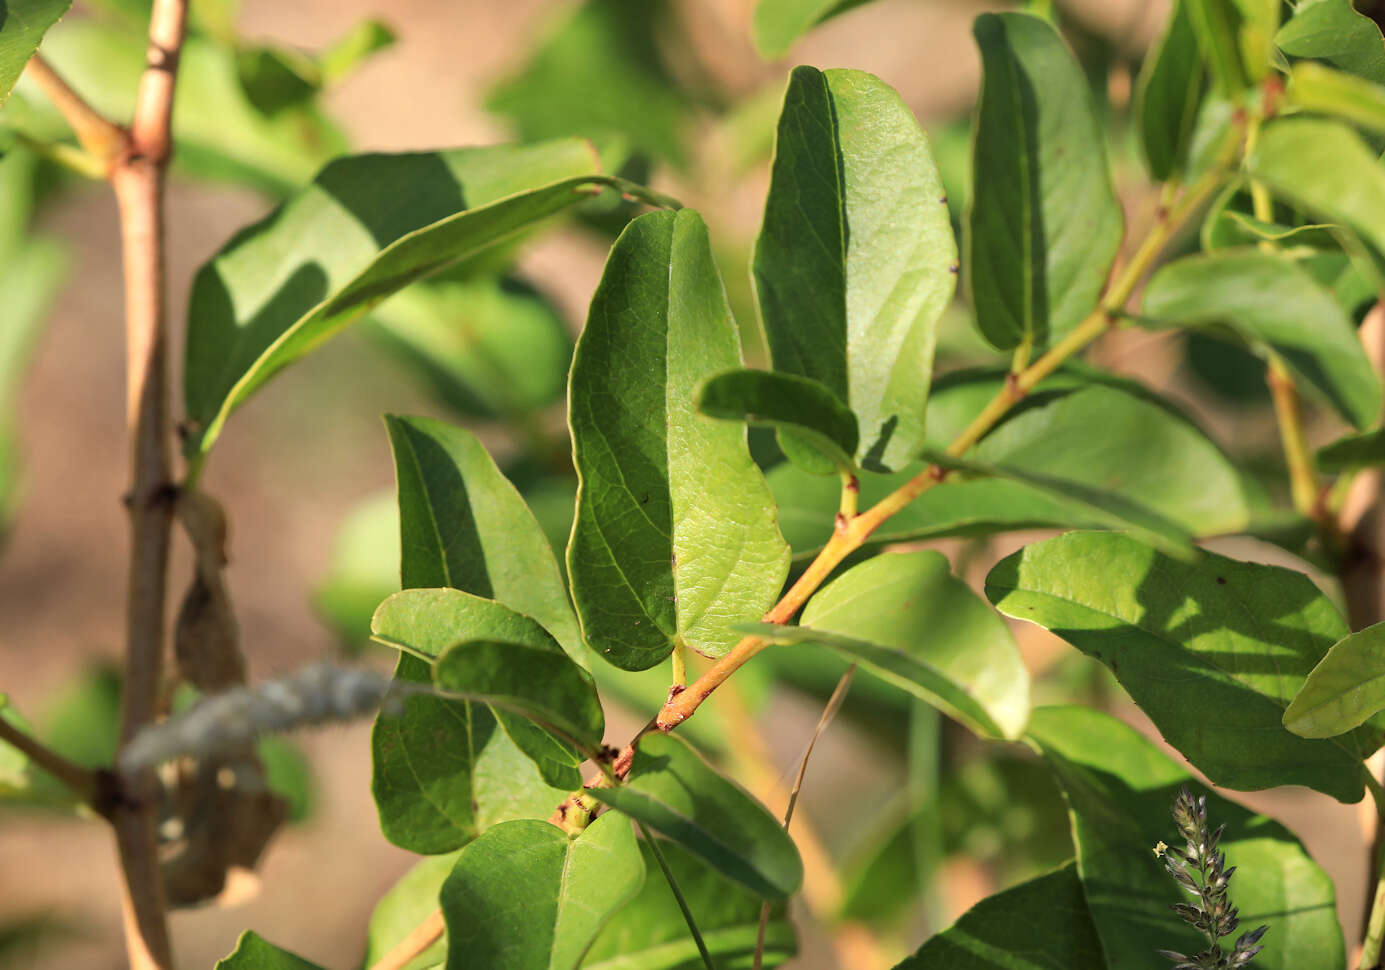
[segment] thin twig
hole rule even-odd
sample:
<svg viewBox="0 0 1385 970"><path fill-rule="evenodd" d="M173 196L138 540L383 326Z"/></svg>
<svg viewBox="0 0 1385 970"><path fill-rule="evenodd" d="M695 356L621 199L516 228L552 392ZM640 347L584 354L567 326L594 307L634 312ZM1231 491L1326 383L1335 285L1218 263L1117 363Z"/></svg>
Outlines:
<svg viewBox="0 0 1385 970"><path fill-rule="evenodd" d="M844 700L854 676L856 667L853 662L842 674L821 715L800 761L794 783L791 789L784 815L784 829L788 830L804 780L808 763L817 742L836 714ZM758 925L756 946L753 961L753 970L761 970L765 937L771 910L769 900L762 904Z"/></svg>
<svg viewBox="0 0 1385 970"><path fill-rule="evenodd" d="M41 55L34 55L26 65L25 74L31 78L71 127L83 148L109 172L130 149L131 139L127 131L99 113L58 74Z"/></svg>
<svg viewBox="0 0 1385 970"><path fill-rule="evenodd" d="M371 966L370 970L399 970L441 938L446 929L444 918L440 908L431 913L403 939L392 948L379 960Z"/></svg>
<svg viewBox="0 0 1385 970"><path fill-rule="evenodd" d="M34 764L65 785L84 802L93 806L97 799L99 785L97 773L69 760L22 731L5 719L0 718L0 741L8 744L21 752Z"/></svg>
<svg viewBox="0 0 1385 970"><path fill-rule="evenodd" d="M687 925L704 964L707 970L717 970L691 911L663 854L655 840L642 823L636 822L641 835L649 846L667 882Z"/></svg>

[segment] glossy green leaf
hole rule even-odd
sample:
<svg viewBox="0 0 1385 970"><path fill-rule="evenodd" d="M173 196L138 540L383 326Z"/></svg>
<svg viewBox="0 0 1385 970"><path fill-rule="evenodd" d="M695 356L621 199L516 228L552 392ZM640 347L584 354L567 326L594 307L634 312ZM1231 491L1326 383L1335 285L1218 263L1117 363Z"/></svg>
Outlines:
<svg viewBox="0 0 1385 970"><path fill-rule="evenodd" d="M448 152L352 156L332 162L303 190L268 218L240 232L196 276L191 294L184 388L189 417L197 426L187 445L192 457L208 452L230 412L277 372L406 285L458 261L588 197L588 190L603 182L591 143L573 139L530 146L463 149ZM401 187L387 197L376 191L382 183Z"/></svg>
<svg viewBox="0 0 1385 970"><path fill-rule="evenodd" d="M1265 126L1257 146L1245 162L1250 175L1264 183L1277 195L1321 221L1349 226L1379 253L1385 253L1385 170L1380 167L1376 154L1355 132L1341 122L1305 117L1289 117Z"/></svg>
<svg viewBox="0 0 1385 970"><path fill-rule="evenodd" d="M419 370L436 395L459 413L480 418L519 420L563 398L573 343L557 308L537 290L515 278L481 278L430 281L408 288L379 306L370 316L380 337Z"/></svg>
<svg viewBox="0 0 1385 970"><path fill-rule="evenodd" d="M582 965L585 970L702 970L704 965L666 880L651 874L637 897L626 905L595 941ZM762 901L747 890L725 879L673 842L663 841L659 847L695 920L710 954L720 967L748 968L754 952ZM797 949L794 929L782 904L774 906L766 929L763 967L777 966L794 956ZM658 873L658 866L646 842L641 842L647 872Z"/></svg>
<svg viewBox="0 0 1385 970"><path fill-rule="evenodd" d="M746 791L720 774L687 744L674 735L650 734L638 741L632 766L625 783L616 787L588 789L589 794L673 841L721 873L762 898L785 899L799 888L803 874L799 853L779 821Z"/></svg>
<svg viewBox="0 0 1385 970"><path fill-rule="evenodd" d="M1149 281L1144 296L1142 324L1155 327L1228 326L1253 349L1268 347L1279 355L1302 383L1310 385L1323 395L1342 416L1360 428L1375 423L1380 414L1382 399L1381 383L1356 336L1355 327L1332 295L1294 262L1259 249L1225 250L1187 257L1165 266Z"/></svg>
<svg viewBox="0 0 1385 970"><path fill-rule="evenodd" d="M1085 76L1053 27L1038 18L1022 13L980 14L973 28L984 66L973 153L973 185L964 238L967 290L981 334L998 349L1013 348L1027 340L1041 346L1061 338L1093 310L1121 241L1123 220L1109 171L1105 134L1100 127Z"/></svg>
<svg viewBox="0 0 1385 970"><path fill-rule="evenodd" d="M1137 89L1135 111L1141 143L1152 177L1160 182L1180 174L1186 165L1199 110L1207 87L1206 73L1199 54L1197 39L1188 16L1188 0L1175 0L1165 30L1154 49L1143 63Z"/></svg>
<svg viewBox="0 0 1385 970"><path fill-rule="evenodd" d="M1318 0L1312 3L1303 3L1278 31L1275 42L1284 53L1296 58L1308 58L1325 62L1341 70L1377 83L1385 84L1385 44L1379 27L1369 18L1355 10L1350 0Z"/></svg>
<svg viewBox="0 0 1385 970"><path fill-rule="evenodd" d="M873 673L935 705L984 737L1015 739L1022 732L1029 710L1029 681L1017 647L1004 622L960 580L953 577L946 557L934 550L881 554L851 568L817 593L804 608L798 627L760 627L764 635L789 642L818 642L848 656Z"/></svg>
<svg viewBox="0 0 1385 970"><path fill-rule="evenodd" d="M313 592L313 603L316 611L337 634L348 649L354 649L368 640L372 615L382 600L400 589L400 517L395 495L387 492L372 496L350 510L333 539L327 574Z"/></svg>
<svg viewBox="0 0 1385 970"><path fill-rule="evenodd" d="M540 40L521 71L489 90L487 108L510 119L522 140L527 141L568 135L621 137L640 150L681 165L686 161L687 102L659 54L661 34L675 25L666 0L582 0Z"/></svg>
<svg viewBox="0 0 1385 970"><path fill-rule="evenodd" d="M1074 863L1063 868L988 897L968 910L951 928L933 937L909 958L896 965L895 970L1107 970L1108 966Z"/></svg>
<svg viewBox="0 0 1385 970"><path fill-rule="evenodd" d="M1154 951L1161 948L1193 953L1205 945L1205 938L1170 914L1169 904L1187 899L1152 851L1157 841L1177 842L1170 807L1179 787L1197 783L1153 744L1122 723L1095 710L1067 707L1036 709L1030 724L1029 741L1041 751L1067 795L1082 885L1093 920L1112 968L1127 970L1168 970L1170 963ZM1206 796L1209 822L1227 827L1219 845L1236 871L1229 886L1244 929L1269 923L1271 932L1253 966L1265 970L1346 966L1332 883L1290 831L1275 822L1210 793Z"/></svg>
<svg viewBox="0 0 1385 970"><path fill-rule="evenodd" d="M762 56L768 59L782 58L797 40L824 21L870 1L866 0L757 0L752 22L754 43Z"/></svg>
<svg viewBox="0 0 1385 970"><path fill-rule="evenodd" d="M537 620L578 664L586 666L586 655L552 550L533 515L515 488L500 472L482 445L471 432L432 419L389 416L385 419L394 453L399 493L403 587L453 587L494 601Z"/></svg>
<svg viewBox="0 0 1385 970"><path fill-rule="evenodd" d="M1171 559L1126 536L1108 533L1072 533L1025 548L998 563L987 578L986 594L1004 614L1041 625L1107 666L1170 742L1215 783L1247 791L1298 783L1350 803L1363 795L1361 760L1380 746L1385 727L1369 726L1330 741L1301 739L1282 727L1284 710L1331 645L1346 635L1345 623L1333 605L1304 574L1284 568L1236 561L1206 552L1194 564Z"/></svg>
<svg viewBox="0 0 1385 970"><path fill-rule="evenodd" d="M1284 726L1297 735L1308 738L1330 738L1357 728L1385 709L1385 624L1378 623L1346 637L1336 643L1310 673L1283 715Z"/></svg>
<svg viewBox="0 0 1385 970"><path fill-rule="evenodd" d="M972 477L986 477L1012 480L1086 510L1087 516L1100 520L1105 527L1126 532L1154 546L1167 554L1186 559L1193 557L1192 537L1176 523L1114 491L1088 485L1082 482L1027 470L1022 468L954 458L944 453L925 452L925 457L939 467L964 473Z"/></svg>
<svg viewBox="0 0 1385 970"><path fill-rule="evenodd" d="M440 900L450 942L447 970L482 967L510 970L574 970L604 925L638 893L645 879L645 865L630 820L617 813L605 813L574 839L546 821L518 820L494 828L465 848L442 887Z"/></svg>
<svg viewBox="0 0 1385 970"><path fill-rule="evenodd" d="M245 931L238 940L236 948L231 954L217 962L215 970L323 970L320 966L303 959L270 943L252 931Z"/></svg>
<svg viewBox="0 0 1385 970"><path fill-rule="evenodd" d="M517 817L546 816L562 799L569 786L553 787L545 783L532 756L548 759L548 771L567 783L576 769L576 758L570 756L564 769L551 745L525 731L529 724L515 715L505 715L504 731L486 706L423 695L406 696L400 712L387 712L377 718L372 736L373 773L372 788L384 834L394 843L418 853L433 854L454 850L496 823ZM550 635L535 621L494 602L456 589L407 589L382 603L371 626L377 639L403 650L395 676L408 681L430 683L433 659L462 640L491 639L559 652ZM529 742L534 755L516 745Z"/></svg>
<svg viewBox="0 0 1385 970"><path fill-rule="evenodd" d="M1385 86L1314 63L1304 63L1293 66L1286 93L1286 103L1307 111L1336 117L1379 133L1385 131Z"/></svg>
<svg viewBox="0 0 1385 970"><path fill-rule="evenodd" d="M71 0L7 0L5 7L0 12L0 105L4 104L24 67L35 52L46 31L59 20L71 5Z"/></svg>
<svg viewBox="0 0 1385 970"><path fill-rule="evenodd" d="M858 437L857 418L835 394L817 381L784 373L747 370L737 370L711 377L697 394L697 409L711 417L772 426L791 433L819 452L831 466L848 471L853 470Z"/></svg>
<svg viewBox="0 0 1385 970"><path fill-rule="evenodd" d="M731 626L758 618L775 602L787 570L788 549L779 533L763 476L748 454L745 428L709 420L695 411L694 392L708 376L741 364L737 335L701 218L692 211L650 213L630 223L613 247L576 351L571 375L569 418L579 482L576 517L567 553L572 592L587 644L606 661L626 669L645 669L666 658L678 641L712 657L726 653L738 638Z"/></svg>
<svg viewBox="0 0 1385 970"><path fill-rule="evenodd" d="M877 78L864 72L797 67L792 73L779 122L770 188L753 262L756 290L774 370L818 380L856 414L860 430L855 459L866 467L891 470L907 462L920 445L938 323L955 290L957 254L942 185L928 141L899 95Z"/></svg>
<svg viewBox="0 0 1385 970"><path fill-rule="evenodd" d="M439 890L454 866L459 854L455 852L423 859L406 872L379 900L371 914L367 930L366 950L360 965L371 968L394 947L406 938L421 922L438 908ZM445 935L405 964L399 970L425 970L442 965L446 958L447 941Z"/></svg>
<svg viewBox="0 0 1385 970"><path fill-rule="evenodd" d="M1385 463L1385 430L1376 430L1347 436L1320 449L1316 456L1317 466L1324 472L1333 473Z"/></svg>

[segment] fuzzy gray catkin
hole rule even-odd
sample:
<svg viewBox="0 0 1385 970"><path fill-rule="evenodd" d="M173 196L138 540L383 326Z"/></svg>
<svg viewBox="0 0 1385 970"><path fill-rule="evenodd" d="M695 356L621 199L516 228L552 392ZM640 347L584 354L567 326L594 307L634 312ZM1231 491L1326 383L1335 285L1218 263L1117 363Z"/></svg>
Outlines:
<svg viewBox="0 0 1385 970"><path fill-rule="evenodd" d="M119 757L120 770L130 774L183 755L205 757L223 753L254 741L260 734L331 722L351 720L369 714L412 689L373 671L320 662L290 675L204 697L183 712L160 723L146 726L130 741Z"/></svg>

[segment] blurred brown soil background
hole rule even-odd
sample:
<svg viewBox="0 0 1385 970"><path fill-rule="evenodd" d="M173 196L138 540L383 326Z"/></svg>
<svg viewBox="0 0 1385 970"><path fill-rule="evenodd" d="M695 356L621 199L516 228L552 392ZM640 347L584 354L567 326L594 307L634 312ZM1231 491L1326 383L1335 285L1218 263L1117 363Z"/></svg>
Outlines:
<svg viewBox="0 0 1385 970"><path fill-rule="evenodd" d="M126 524L118 499L126 487L121 301L115 210L109 190L95 183L73 193L46 215L43 228L72 248L71 274L39 345L22 400L25 482L17 521L0 558L0 686L22 710L41 714L49 697L97 658L116 659L122 634ZM232 526L230 582L254 679L284 673L333 649L335 639L311 612L309 594L324 575L335 529L357 500L393 485L391 460L379 414L438 411L401 369L350 332L271 383L230 425L206 474L206 489L225 503ZM330 94L328 105L360 150L423 149L503 141L505 127L481 107L485 85L512 68L565 4L545 0L245 1L239 27L246 38L320 49L365 15L384 18L398 34L399 42ZM261 865L262 888L248 903L174 913L171 924L180 967L212 967L247 927L327 968L357 967L371 907L414 859L381 837L369 791L369 725L361 724L302 735L317 783L314 815L276 838ZM751 0L687 0L688 35L726 86L744 94L781 80L792 63L865 68L899 89L924 124L965 111L975 95L979 69L969 22L984 5L960 0L883 0L819 29L782 63L765 65L748 45ZM43 949L25 966L101 969L123 967L114 848L106 828L93 822L10 815L0 820L0 919L48 910L79 921L82 937ZM1337 881L1348 942L1358 935L1366 866L1356 809L1300 789L1241 798L1290 825ZM173 181L168 223L174 340L180 340L190 276L235 230L265 213L268 204L250 192ZM844 792L887 784L890 760L870 751L848 724L830 731L809 770L802 811L829 835L846 822L856 800ZM575 331L601 268L605 251L590 237L559 230L526 252L523 269L558 301ZM728 190L704 185L679 193L713 222L750 235L758 223L766 180L757 174ZM1088 0L1083 9L1092 22L1140 47L1157 31L1167 5L1143 0ZM785 699L771 705L766 730L779 766L788 774L819 713L805 702ZM1172 349L1135 338L1102 348L1108 362L1164 388L1169 379ZM947 909L952 916L992 889L981 871L949 869ZM833 967L824 939L808 931L797 967ZM1032 662L1039 667L1056 651L1046 634L1030 628L1018 631ZM173 603L190 573L186 549L179 547L173 570ZM978 564L978 577L1019 539L1006 539ZM612 740L625 741L633 722L614 719ZM1223 419L1214 435L1247 432ZM1240 545L1230 553L1263 557L1264 550Z"/></svg>

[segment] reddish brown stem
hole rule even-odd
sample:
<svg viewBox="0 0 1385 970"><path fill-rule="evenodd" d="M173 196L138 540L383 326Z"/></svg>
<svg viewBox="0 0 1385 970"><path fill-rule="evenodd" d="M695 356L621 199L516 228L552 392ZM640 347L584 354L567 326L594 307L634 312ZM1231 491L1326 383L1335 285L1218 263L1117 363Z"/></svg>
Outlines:
<svg viewBox="0 0 1385 970"><path fill-rule="evenodd" d="M45 746L4 719L0 717L0 741L14 747L22 753L34 764L64 784L85 803L95 806L99 795L99 783L97 773L72 762Z"/></svg>

